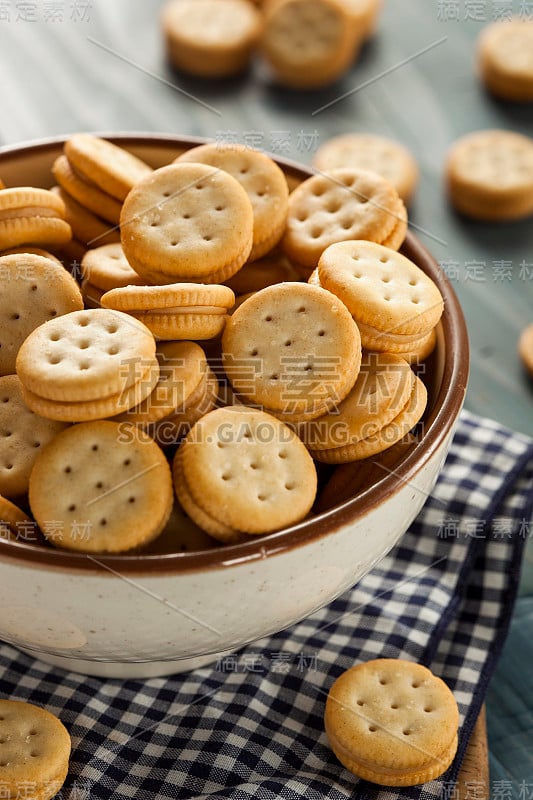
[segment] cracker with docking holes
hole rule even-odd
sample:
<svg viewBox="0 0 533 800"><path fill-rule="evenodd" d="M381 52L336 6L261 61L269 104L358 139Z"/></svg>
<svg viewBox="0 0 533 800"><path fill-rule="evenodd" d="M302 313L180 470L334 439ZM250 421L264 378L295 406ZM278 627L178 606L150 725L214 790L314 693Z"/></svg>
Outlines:
<svg viewBox="0 0 533 800"><path fill-rule="evenodd" d="M30 411L23 401L20 380L16 375L0 376L0 494L8 498L17 498L26 494L29 486L29 477L36 457L40 449L44 446L66 427L65 423L53 421L39 416Z"/></svg>
<svg viewBox="0 0 533 800"><path fill-rule="evenodd" d="M125 255L135 271L152 283L173 283L182 282L221 283L231 277L247 260L251 251L253 239L253 210L248 195L236 179L222 169L202 164L180 163L158 169L131 191L123 206L121 220L121 238Z"/></svg>
<svg viewBox="0 0 533 800"><path fill-rule="evenodd" d="M415 376L408 363L399 356L383 353L364 353L359 374L353 388L346 398L328 414L315 420L298 426L297 432L311 451L326 450L353 444L377 433L397 416L410 399L415 381Z"/></svg>
<svg viewBox="0 0 533 800"><path fill-rule="evenodd" d="M359 331L346 307L335 296L321 288L299 283L286 283L269 287L255 294L240 306L227 322L222 341L224 368L235 392L246 402L260 406L271 413L295 422L315 418L342 401L352 388L358 375L361 361L361 348Z"/></svg>
<svg viewBox="0 0 533 800"><path fill-rule="evenodd" d="M429 357L435 348L437 341L436 327L432 328L429 332L424 334L403 335L382 331L357 319L357 324L361 337L362 345L366 350L381 353L390 353L399 355L409 363L415 365L420 363ZM308 282L312 285L321 286L318 268L311 273Z"/></svg>
<svg viewBox="0 0 533 800"><path fill-rule="evenodd" d="M319 450L310 450L311 454L316 460L324 463L335 464L345 463L362 460L382 452L408 436L412 430L422 417L427 406L427 390L421 379L415 376L410 396L406 404L393 419L374 433L358 440L341 446Z"/></svg>
<svg viewBox="0 0 533 800"><path fill-rule="evenodd" d="M68 773L71 744L69 733L59 719L45 709L25 702L0 699L0 781L7 800L21 797L21 793L42 800L50 800L58 794L66 779ZM30 795L26 794L29 788Z"/></svg>
<svg viewBox="0 0 533 800"><path fill-rule="evenodd" d="M253 209L253 245L248 260L255 261L270 251L280 240L284 232L287 220L288 208L288 186L283 172L271 158L264 154L243 145L219 143L214 143L195 147L178 157L175 163L196 162L224 170L234 177L246 191Z"/></svg>
<svg viewBox="0 0 533 800"><path fill-rule="evenodd" d="M345 3L341 0L271 0L264 9L264 24L260 44L261 51L279 82L292 88L313 89L332 83L347 69L360 45L360 39Z"/></svg>
<svg viewBox="0 0 533 800"><path fill-rule="evenodd" d="M85 133L78 133L73 135L65 142L64 152L72 166L83 179L94 184L105 193L119 200L123 201L134 186L152 172L152 168L143 161L119 146L107 140Z"/></svg>
<svg viewBox="0 0 533 800"><path fill-rule="evenodd" d="M520 337L518 346L519 354L526 369L533 378L533 322L524 329Z"/></svg>
<svg viewBox="0 0 533 800"><path fill-rule="evenodd" d="M419 173L417 165L412 155L404 146L397 142L378 135L349 133L331 138L318 148L313 158L313 166L321 172L348 167L376 172L394 186L402 200L407 203L412 196L418 182Z"/></svg>
<svg viewBox="0 0 533 800"><path fill-rule="evenodd" d="M490 92L500 99L515 102L533 102L533 19L515 18L496 22L485 27L478 38L477 49L477 59L481 77Z"/></svg>
<svg viewBox="0 0 533 800"><path fill-rule="evenodd" d="M74 168L66 156L63 154L57 158L52 167L53 174L61 188L75 199L81 205L100 217L116 226L119 224L122 205L120 201L103 191L94 183L83 178Z"/></svg>
<svg viewBox="0 0 533 800"><path fill-rule="evenodd" d="M153 390L159 378L159 366L155 353L156 346L153 335L143 324L123 313L104 309L75 312L36 329L25 341L17 358L17 373L21 381L24 402L34 413L52 419L76 422L100 419L121 413L142 402Z"/></svg>
<svg viewBox="0 0 533 800"><path fill-rule="evenodd" d="M239 73L247 67L253 49L260 33L262 23L260 13L246 0L170 0L163 8L162 23L168 58L177 69L197 76L219 78Z"/></svg>
<svg viewBox="0 0 533 800"><path fill-rule="evenodd" d="M469 134L455 142L448 154L446 173L447 187L451 202L459 212L474 219L485 221L513 221L533 215L533 139L518 133L502 130L485 130Z"/></svg>
<svg viewBox="0 0 533 800"><path fill-rule="evenodd" d="M83 206L62 188L54 185L50 191L60 197L65 207L65 218L72 230L73 238L79 242L85 247L98 247L108 244L120 242L120 234L116 226L111 225Z"/></svg>
<svg viewBox="0 0 533 800"><path fill-rule="evenodd" d="M123 313L105 309L74 312L40 326L27 338L19 352L17 360L17 373L24 387L44 398L67 402L98 400L125 390L134 384L155 359L156 344L153 335L143 324Z"/></svg>
<svg viewBox="0 0 533 800"><path fill-rule="evenodd" d="M235 532L258 535L274 531L297 523L309 513L316 495L317 481L315 466L304 445L290 428L270 415L249 407L219 409L208 414L195 424L180 447L176 457L174 473L177 495L188 512L188 498L201 512L192 518L202 527L202 513ZM216 531L205 529L217 538L222 535Z"/></svg>
<svg viewBox="0 0 533 800"><path fill-rule="evenodd" d="M65 208L62 200L53 193L45 189L29 187L19 187L0 190L0 251L26 244L60 246L67 243L72 238L72 231L65 219Z"/></svg>
<svg viewBox="0 0 533 800"><path fill-rule="evenodd" d="M415 663L399 659L375 659L355 666L343 673L335 682L329 691L325 711L325 729L331 748L344 767L359 777L374 783L390 786L411 786L433 780L445 772L453 760L457 749L459 717L457 702L447 685L427 668Z"/></svg>
<svg viewBox="0 0 533 800"><path fill-rule="evenodd" d="M229 287L215 284L177 283L164 286L130 286L111 290L102 296L101 303L104 308L111 308L123 311L142 321L158 339L169 340L202 340L214 338L222 333L226 322L228 310L232 307L235 301L235 295Z"/></svg>
<svg viewBox="0 0 533 800"><path fill-rule="evenodd" d="M291 259L307 267L315 268L324 250L333 243L351 240L365 240L382 243L394 235L399 225L405 236L406 222L400 208L402 204L397 192L392 185L376 173L350 168L342 168L308 178L289 197L289 214L286 232L282 241L282 248Z"/></svg>
<svg viewBox="0 0 533 800"><path fill-rule="evenodd" d="M417 265L401 254L388 248L366 241L350 241L332 245L321 256L318 267L318 275L321 285L338 296L345 304L356 320L368 325L375 331L392 336L414 337L415 341L432 330L440 319L444 306L442 297L436 285Z"/></svg>
<svg viewBox="0 0 533 800"><path fill-rule="evenodd" d="M32 254L14 254L0 257L0 278L2 285L0 296L0 375L13 374L19 349L31 332L45 322L83 308L83 300L76 282L72 276L55 260Z"/></svg>
<svg viewBox="0 0 533 800"><path fill-rule="evenodd" d="M163 530L173 507L172 477L166 457L151 437L125 423L99 420L72 426L61 433L39 453L30 478L29 499L32 512L46 535L46 521L52 519L62 522L62 536L53 538L53 545L68 550L90 553L123 553L152 541Z"/></svg>

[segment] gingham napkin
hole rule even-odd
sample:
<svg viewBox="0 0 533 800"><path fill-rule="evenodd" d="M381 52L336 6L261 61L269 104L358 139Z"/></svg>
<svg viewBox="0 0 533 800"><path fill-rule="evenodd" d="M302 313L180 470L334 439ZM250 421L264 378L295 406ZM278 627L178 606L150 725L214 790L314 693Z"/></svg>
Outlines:
<svg viewBox="0 0 533 800"><path fill-rule="evenodd" d="M49 667L22 654L10 646L0 645L0 694L42 705L61 717L74 739L71 769L61 797L76 800L136 798L207 798L313 800L356 798L453 798L454 781L506 635L518 583L522 551L532 529L533 483L533 440L463 411L449 456L437 485L414 524L391 554L344 596L294 627L258 642L206 668L170 678L123 682L88 678ZM449 684L460 706L461 724L458 756L443 778L413 789L380 789L354 777L338 763L327 744L323 724L324 705L329 688L340 673L357 662L377 657L402 657L424 663Z"/></svg>

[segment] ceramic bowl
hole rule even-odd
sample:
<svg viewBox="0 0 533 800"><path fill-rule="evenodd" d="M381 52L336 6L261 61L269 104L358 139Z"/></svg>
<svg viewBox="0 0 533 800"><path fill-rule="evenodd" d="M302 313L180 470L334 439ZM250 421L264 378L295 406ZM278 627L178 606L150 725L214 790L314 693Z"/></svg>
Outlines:
<svg viewBox="0 0 533 800"><path fill-rule="evenodd" d="M109 677L136 678L169 674L198 667L259 638L290 626L341 595L385 556L411 524L434 485L445 458L465 394L468 371L468 341L463 314L455 294L435 260L411 233L402 250L437 283L445 299L445 311L438 329L438 345L425 370L430 399L419 440L402 455L392 471L383 470L369 486L344 481L344 489L310 519L292 528L239 545L190 550L190 524L182 518L173 519L180 552L165 552L165 546L149 554L91 557L17 542L0 541L0 638L51 664L82 673ZM0 175L8 186L22 185L51 186L50 167L63 148L61 139L0 150ZM171 136L109 136L156 167L169 163L182 151L200 142ZM306 168L278 159L292 185L311 174Z"/></svg>

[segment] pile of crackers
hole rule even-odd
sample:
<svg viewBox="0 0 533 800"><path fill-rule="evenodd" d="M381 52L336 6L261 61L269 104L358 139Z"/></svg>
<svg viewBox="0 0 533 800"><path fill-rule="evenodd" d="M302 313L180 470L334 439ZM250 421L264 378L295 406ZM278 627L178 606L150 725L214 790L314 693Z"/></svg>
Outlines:
<svg viewBox="0 0 533 800"><path fill-rule="evenodd" d="M0 202L12 218L0 220L0 237L5 250L18 250L0 256L1 310L6 320L0 343L0 510L5 536L18 538L34 521L43 542L78 552L139 552L163 532L176 502L216 542L232 543L286 528L306 519L315 506L318 483L317 466L362 462L405 442L417 442L411 434L426 411L425 361L433 350L444 302L436 285L418 266L398 252L407 231L407 210L395 187L379 174L355 168L336 168L310 177L290 192L282 169L265 154L237 145L205 144L183 152L172 164L154 170L116 145L84 133L71 137L53 167L61 192L25 187L0 190ZM71 231L63 199L74 185L83 215L94 214L93 192L112 198L120 212L106 223L121 240L84 250L79 283L44 245L59 253ZM81 235L71 208L72 228Z"/></svg>
<svg viewBox="0 0 533 800"><path fill-rule="evenodd" d="M221 78L240 73L248 67L254 54L259 54L268 66L275 80L281 84L295 89L313 89L330 84L342 76L355 61L364 42L373 35L383 0L259 0L255 3L251 0L171 0L163 7L162 26L169 60L180 71L205 78Z"/></svg>

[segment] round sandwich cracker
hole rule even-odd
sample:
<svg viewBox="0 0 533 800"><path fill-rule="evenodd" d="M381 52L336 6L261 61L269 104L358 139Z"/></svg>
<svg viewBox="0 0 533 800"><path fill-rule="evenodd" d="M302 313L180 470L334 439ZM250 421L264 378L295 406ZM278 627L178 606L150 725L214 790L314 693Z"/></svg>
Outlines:
<svg viewBox="0 0 533 800"><path fill-rule="evenodd" d="M284 233L288 211L288 186L282 171L273 160L266 155L243 145L216 143L195 147L178 157L175 163L196 162L225 170L237 180L245 190L250 200L253 211L253 241L252 250L248 258L253 262L269 252L279 241Z"/></svg>
<svg viewBox="0 0 533 800"><path fill-rule="evenodd" d="M50 800L58 794L67 777L71 750L71 741L67 730L58 718L44 709L34 705L20 701L0 699L0 783L7 798L20 798L22 790L25 797L29 786L30 796L43 800Z"/></svg>
<svg viewBox="0 0 533 800"><path fill-rule="evenodd" d="M37 255L24 253L0 257L0 278L2 285L0 296L0 375L14 374L17 355L20 348L31 333L42 324L66 314L83 309L83 300L76 282L70 274L54 260Z"/></svg>
<svg viewBox="0 0 533 800"><path fill-rule="evenodd" d="M410 786L430 781L443 774L450 765L456 753L459 716L457 704L451 691L443 681L422 665L398 659L376 659L355 666L343 673L335 682L329 691L325 712L325 728L331 747L343 766L360 778L385 786Z"/></svg>
<svg viewBox="0 0 533 800"><path fill-rule="evenodd" d="M296 523L307 515L315 499L317 484L315 467L304 445L288 427L270 415L250 408L221 408L203 417L191 430L178 451L184 483L194 502L210 517L238 532L253 534L267 533ZM180 483L175 487L180 499Z"/></svg>
<svg viewBox="0 0 533 800"><path fill-rule="evenodd" d="M227 322L222 341L224 368L234 390L247 402L258 405L275 414L283 414L296 421L318 417L344 398L351 389L358 375L361 361L360 336L357 327L347 309L335 296L321 288L299 283L286 283L272 286L256 293L240 306Z"/></svg>
<svg viewBox="0 0 533 800"><path fill-rule="evenodd" d="M53 545L68 550L90 553L114 553L125 552L153 540L165 526L173 506L173 493L170 469L164 454L151 437L134 427L109 421L97 421L75 425L65 430L40 452L30 477L29 498L32 512L46 534L46 521L52 519L62 522L63 535L52 540Z"/></svg>
<svg viewBox="0 0 533 800"><path fill-rule="evenodd" d="M124 203L121 218L121 237L125 256L136 272L152 283L173 283L193 280L206 283L220 283L233 275L246 261L251 251L253 238L253 210L247 194L238 181L222 169L201 164L180 163L167 166L155 171L132 190Z"/></svg>

